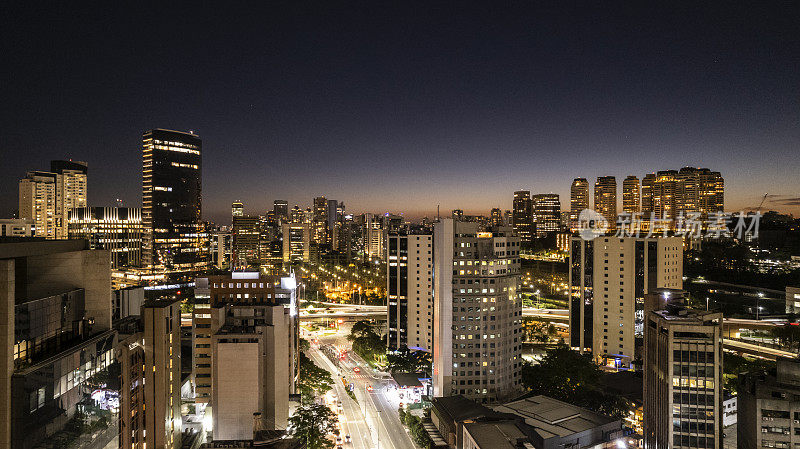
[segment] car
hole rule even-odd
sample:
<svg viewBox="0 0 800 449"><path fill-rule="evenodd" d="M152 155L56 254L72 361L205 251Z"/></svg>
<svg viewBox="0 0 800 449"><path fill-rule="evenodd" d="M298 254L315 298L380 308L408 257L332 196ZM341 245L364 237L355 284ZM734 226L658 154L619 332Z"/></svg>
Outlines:
<svg viewBox="0 0 800 449"><path fill-rule="evenodd" d="M348 434L346 434L345 438L345 442L351 442L351 436Z"/></svg>
<svg viewBox="0 0 800 449"><path fill-rule="evenodd" d="M337 444L341 445L342 443L342 438L339 436L337 436L336 439L336 444Z"/></svg>
<svg viewBox="0 0 800 449"><path fill-rule="evenodd" d="M353 370L355 373L359 373L360 372L360 368L358 367L354 367Z"/></svg>
<svg viewBox="0 0 800 449"><path fill-rule="evenodd" d="M367 387L367 391L372 392L373 390L373 389L372 385L368 385Z"/></svg>
<svg viewBox="0 0 800 449"><path fill-rule="evenodd" d="M336 449L343 449L343 446L341 445L337 445Z"/></svg>

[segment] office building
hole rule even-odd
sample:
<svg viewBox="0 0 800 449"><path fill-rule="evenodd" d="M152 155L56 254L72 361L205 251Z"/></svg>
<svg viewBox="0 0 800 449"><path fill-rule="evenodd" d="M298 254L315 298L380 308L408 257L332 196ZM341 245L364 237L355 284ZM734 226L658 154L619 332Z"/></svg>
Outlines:
<svg viewBox="0 0 800 449"><path fill-rule="evenodd" d="M580 212L587 209L590 209L590 200L589 183L586 178L575 178L571 184L570 195L570 225L572 229L576 228Z"/></svg>
<svg viewBox="0 0 800 449"><path fill-rule="evenodd" d="M685 167L679 170L666 170L646 175L642 181L641 199L642 203L642 211L647 219L651 214L660 222L654 225L654 231L663 231L674 229L677 220L681 217L692 217L706 221L709 216L724 210L724 181L720 173L704 168Z"/></svg>
<svg viewBox="0 0 800 449"><path fill-rule="evenodd" d="M605 176L603 177L598 177L595 184L594 193L594 210L601 215L607 220L609 229L613 229L616 227L617 213L617 185L615 176Z"/></svg>
<svg viewBox="0 0 800 449"><path fill-rule="evenodd" d="M80 207L71 209L68 216L68 237L89 240L90 249L100 249L109 250L111 257L111 269L141 266L142 230L141 208L114 207Z"/></svg>
<svg viewBox="0 0 800 449"><path fill-rule="evenodd" d="M0 237L33 237L35 234L35 226L31 220L27 219L0 219Z"/></svg>
<svg viewBox="0 0 800 449"><path fill-rule="evenodd" d="M502 211L500 208L492 208L490 212L490 227L499 227L504 226L504 223Z"/></svg>
<svg viewBox="0 0 800 449"><path fill-rule="evenodd" d="M592 352L596 361L615 368L630 368L632 363L641 353L639 346L642 338L645 312L645 296L659 288L682 289L683 264L682 241L680 237L657 238L615 237L601 236L591 240L574 237L571 244L569 281L570 289L570 346L581 351Z"/></svg>
<svg viewBox="0 0 800 449"><path fill-rule="evenodd" d="M772 373L754 371L740 374L738 381L737 418L737 447L746 449L765 448L800 448L800 361L780 358L777 362L776 370Z"/></svg>
<svg viewBox="0 0 800 449"><path fill-rule="evenodd" d="M646 218L654 211L653 200L653 190L656 177L654 173L649 173L644 176L641 182L641 209L642 215Z"/></svg>
<svg viewBox="0 0 800 449"><path fill-rule="evenodd" d="M274 200L273 205L273 211L278 219L284 221L289 219L289 213L288 202L285 200Z"/></svg>
<svg viewBox="0 0 800 449"><path fill-rule="evenodd" d="M142 263L145 267L154 269L159 268L177 272L196 271L206 269L210 261L208 236L201 221L202 203L201 190L202 140L196 134L160 129L156 129L143 133L143 205L142 209L143 237Z"/></svg>
<svg viewBox="0 0 800 449"><path fill-rule="evenodd" d="M433 305L432 280L432 235L415 235L389 234L388 239L387 282L388 308L387 337L389 349L394 350L405 347L430 351L432 347Z"/></svg>
<svg viewBox="0 0 800 449"><path fill-rule="evenodd" d="M259 247L261 234L260 229L260 221L258 217L246 215L233 216L233 227L231 236L232 240L231 264L234 269L244 269L248 267L257 267L260 263Z"/></svg>
<svg viewBox="0 0 800 449"><path fill-rule="evenodd" d="M388 231L384 226L384 222L382 217L367 213L364 217L363 240L364 254L366 258L382 260L385 258L385 236Z"/></svg>
<svg viewBox="0 0 800 449"><path fill-rule="evenodd" d="M561 227L561 204L558 194L536 194L531 196L533 229L537 238L542 238L558 231Z"/></svg>
<svg viewBox="0 0 800 449"><path fill-rule="evenodd" d="M328 219L328 203L326 197L314 197L313 202L312 229L312 241L318 245L323 245L329 243L329 238L327 225Z"/></svg>
<svg viewBox="0 0 800 449"><path fill-rule="evenodd" d="M66 160L55 160L51 162L51 172L56 174L57 187L56 191L57 199L56 197L58 224L57 222L58 238L67 238L68 232L67 220L69 211L74 208L87 206L87 188L88 166L86 162Z"/></svg>
<svg viewBox="0 0 800 449"><path fill-rule="evenodd" d="M644 347L644 443L646 448L721 448L723 423L722 368L723 364L722 341L722 313L697 312L683 307L680 292L675 290L673 297L665 298L666 305L664 310L650 311L646 316Z"/></svg>
<svg viewBox="0 0 800 449"><path fill-rule="evenodd" d="M282 224L282 255L284 263L296 261L306 262L310 261L311 247L311 225L307 223L301 223L292 222Z"/></svg>
<svg viewBox="0 0 800 449"><path fill-rule="evenodd" d="M89 250L85 240L46 241L38 239L11 238L0 241L0 349L0 448L32 449L48 442L59 441L66 427L72 425L79 403L91 401L89 388L114 360L115 333L111 327L111 300L110 257L108 251ZM110 422L108 429L98 429L97 440L101 447L117 437L116 422ZM85 410L96 420L101 410Z"/></svg>
<svg viewBox="0 0 800 449"><path fill-rule="evenodd" d="M532 202L530 196L530 191L514 191L513 206L512 225L515 235L518 236L523 243L528 243L532 241L533 233Z"/></svg>
<svg viewBox="0 0 800 449"><path fill-rule="evenodd" d="M489 232L478 232L478 224L443 219L434 226L434 274L433 383L434 397L458 394L485 402L493 402L514 396L520 391L522 299L517 295L520 267L520 238L514 235L511 228L498 228Z"/></svg>
<svg viewBox="0 0 800 449"><path fill-rule="evenodd" d="M142 306L140 319L130 323L123 323L118 327L120 343L116 348L121 365L120 424L119 447L144 449L148 447L155 448L175 449L181 447L182 425L181 410L180 301L163 299L147 301Z"/></svg>
<svg viewBox="0 0 800 449"><path fill-rule="evenodd" d="M627 176L623 182L622 192L623 200L623 212L633 215L641 212L640 187L639 179L635 176Z"/></svg>
<svg viewBox="0 0 800 449"><path fill-rule="evenodd" d="M244 206L242 202L240 201L234 201L232 204L232 217L242 217L244 214Z"/></svg>
<svg viewBox="0 0 800 449"><path fill-rule="evenodd" d="M210 246L211 244L211 251L212 265L217 268L222 269L229 267L231 259L232 245L232 235L228 232L215 232L211 234Z"/></svg>
<svg viewBox="0 0 800 449"><path fill-rule="evenodd" d="M253 412L260 411L271 428L285 429L288 416L288 395L294 393L298 373L299 330L293 295L293 286L283 284L283 279L277 276L261 275L257 272L234 272L227 275L212 276L195 279L196 304L193 316L194 364L196 401L201 407L208 403L213 407L214 439L241 439L248 431L252 434ZM241 354L256 354L245 361Z"/></svg>
<svg viewBox="0 0 800 449"><path fill-rule="evenodd" d="M344 204L336 200L327 200L327 211L326 213L327 217L326 226L328 238L328 242L331 246L331 250L338 250L339 244L338 242L341 223L342 218L344 214Z"/></svg>

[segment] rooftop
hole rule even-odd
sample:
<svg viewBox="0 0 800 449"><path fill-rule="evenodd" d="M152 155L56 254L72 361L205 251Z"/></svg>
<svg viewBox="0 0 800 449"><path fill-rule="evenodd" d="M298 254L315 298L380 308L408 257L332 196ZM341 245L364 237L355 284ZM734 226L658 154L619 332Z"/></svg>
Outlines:
<svg viewBox="0 0 800 449"><path fill-rule="evenodd" d="M536 396L493 407L495 411L505 413L513 413L524 418L526 424L532 427L545 439L555 437L565 437L577 433L586 431L615 421L614 419L543 395Z"/></svg>
<svg viewBox="0 0 800 449"><path fill-rule="evenodd" d="M523 442L530 442L525 433L521 431L514 421L495 421L491 422L481 422L465 423L464 426L479 447L483 448L502 449L506 448L515 449L519 447L518 443Z"/></svg>
<svg viewBox="0 0 800 449"><path fill-rule="evenodd" d="M432 404L445 413L452 419L457 422L467 419L473 419L478 417L495 415L495 413L490 409L461 395L438 397L432 399Z"/></svg>

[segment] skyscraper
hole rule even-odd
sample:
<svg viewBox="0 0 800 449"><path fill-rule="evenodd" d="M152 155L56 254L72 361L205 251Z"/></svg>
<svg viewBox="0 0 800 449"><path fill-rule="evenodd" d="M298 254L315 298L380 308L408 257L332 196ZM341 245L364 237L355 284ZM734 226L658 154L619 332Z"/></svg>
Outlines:
<svg viewBox="0 0 800 449"><path fill-rule="evenodd" d="M51 162L51 171L31 171L19 182L19 218L30 220L36 228L36 236L44 237L50 239L68 239L68 211L75 207L87 207L87 166L86 162L56 160Z"/></svg>
<svg viewBox="0 0 800 449"><path fill-rule="evenodd" d="M325 197L322 196L313 198L313 218L312 227L313 237L312 241L319 245L329 243L329 238L327 226L328 218L328 204Z"/></svg>
<svg viewBox="0 0 800 449"><path fill-rule="evenodd" d="M206 268L209 260L208 239L201 221L202 204L201 197L201 155L202 141L196 134L160 129L156 129L143 133L143 199L142 218L144 231L143 238L143 264L147 267L162 267L171 271L196 271Z"/></svg>
<svg viewBox="0 0 800 449"><path fill-rule="evenodd" d="M332 250L338 250L338 242L340 226L340 223L344 213L343 204L336 200L327 200L327 214L326 228L329 242Z"/></svg>
<svg viewBox="0 0 800 449"><path fill-rule="evenodd" d="M717 449L722 447L722 369L723 363L722 340L722 313L697 312L682 306L682 292L678 290L666 290L661 293L666 297L665 310L650 311L646 317L644 344L644 442L646 448L712 448Z"/></svg>
<svg viewBox="0 0 800 449"><path fill-rule="evenodd" d="M655 182L655 173L649 173L644 176L641 183L641 211L644 217L648 217L653 211L653 189Z"/></svg>
<svg viewBox="0 0 800 449"><path fill-rule="evenodd" d="M598 177L595 184L594 193L594 210L605 218L608 222L609 229L614 229L616 225L617 215L617 185L615 176L605 176L603 177Z"/></svg>
<svg viewBox="0 0 800 449"><path fill-rule="evenodd" d="M232 204L232 217L240 217L244 215L244 206L242 202L240 201L234 201Z"/></svg>
<svg viewBox="0 0 800 449"><path fill-rule="evenodd" d="M493 227L499 227L504 225L503 218L502 210L499 208L492 208L490 212L490 225Z"/></svg>
<svg viewBox="0 0 800 449"><path fill-rule="evenodd" d="M532 202L530 196L530 191L514 191L512 225L514 233L520 238L522 242L531 242L533 237L532 206Z"/></svg>
<svg viewBox="0 0 800 449"><path fill-rule="evenodd" d="M259 245L260 241L260 222L258 217L246 215L233 216L232 243L231 264L234 269L244 269L248 267L258 266L260 263Z"/></svg>
<svg viewBox="0 0 800 449"><path fill-rule="evenodd" d="M571 228L575 228L581 211L590 208L589 184L586 178L575 178L572 183L570 193L570 224Z"/></svg>
<svg viewBox="0 0 800 449"><path fill-rule="evenodd" d="M561 226L561 204L558 194L536 194L531 196L532 208L532 221L534 225L536 236L540 238L559 230Z"/></svg>
<svg viewBox="0 0 800 449"><path fill-rule="evenodd" d="M623 212L630 214L636 214L641 211L640 192L640 188L639 179L635 176L631 175L626 177L623 183L622 193L623 197Z"/></svg>
<svg viewBox="0 0 800 449"><path fill-rule="evenodd" d="M458 394L484 402L493 402L514 396L520 391L522 301L517 294L520 268L520 241L508 227L495 229L491 232L479 232L479 224L472 222L457 222L450 219L443 219L434 226L434 277L433 378L434 397Z"/></svg>
<svg viewBox="0 0 800 449"><path fill-rule="evenodd" d="M274 200L273 205L273 211L275 214L276 218L281 219L283 222L289 218L289 213L288 202L285 200Z"/></svg>
<svg viewBox="0 0 800 449"><path fill-rule="evenodd" d="M56 198L57 183L55 174L50 172L34 171L27 174L19 183L19 218L30 220L35 228L36 236L50 239L54 239L58 237L57 226L58 220L57 213L58 209Z"/></svg>
<svg viewBox="0 0 800 449"><path fill-rule="evenodd" d="M67 238L68 234L68 223L67 225L69 211L73 208L87 206L87 188L88 166L86 162L66 160L55 160L51 162L51 172L56 173L56 180L57 184L56 193L57 215L57 238Z"/></svg>
<svg viewBox="0 0 800 449"><path fill-rule="evenodd" d="M388 259L387 263L388 327L387 339L389 349L398 349L404 346L430 351L432 346L433 307L432 286L432 238L431 234L415 235L407 235L393 233L388 235Z"/></svg>

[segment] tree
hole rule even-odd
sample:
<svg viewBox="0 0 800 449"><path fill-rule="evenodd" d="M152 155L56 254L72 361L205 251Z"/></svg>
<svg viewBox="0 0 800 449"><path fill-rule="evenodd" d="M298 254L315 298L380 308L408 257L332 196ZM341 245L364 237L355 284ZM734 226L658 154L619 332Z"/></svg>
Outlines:
<svg viewBox="0 0 800 449"><path fill-rule="evenodd" d="M300 352L299 359L299 374L297 384L298 390L300 391L302 403L312 402L316 396L323 395L332 389L333 385L333 380L331 374L326 370L319 367L309 358L302 352Z"/></svg>
<svg viewBox="0 0 800 449"><path fill-rule="evenodd" d="M387 353L387 363L389 371L393 373L400 372L423 372L430 373L432 360L429 352L419 350L415 351L410 350L407 346L403 346L396 351Z"/></svg>
<svg viewBox="0 0 800 449"><path fill-rule="evenodd" d="M334 433L337 420L336 414L326 406L321 404L308 404L298 408L295 413L289 420L291 432L294 437L304 441L307 449L329 449L334 447L334 443L328 439L328 435Z"/></svg>
<svg viewBox="0 0 800 449"><path fill-rule="evenodd" d="M365 320L361 320L353 324L351 332L347 337L352 343L352 349L367 362L374 362L377 357L385 354L386 346L384 340L381 336L374 331L370 322Z"/></svg>
<svg viewBox="0 0 800 449"><path fill-rule="evenodd" d="M624 399L604 392L600 384L603 373L588 354L581 354L562 344L555 348L549 349L539 364L524 363L521 375L522 383L535 395L544 395L612 416L619 418L625 416L628 412L628 405Z"/></svg>

